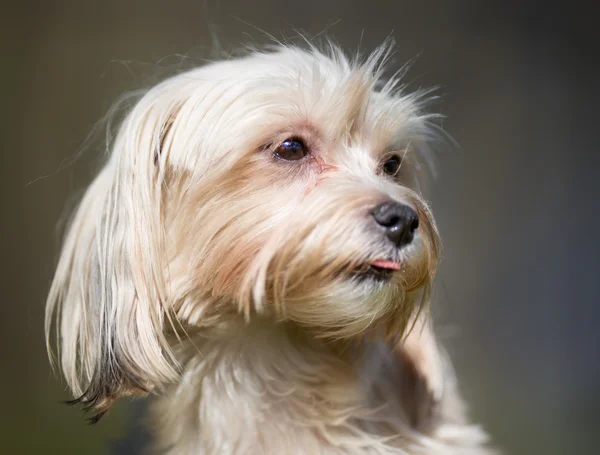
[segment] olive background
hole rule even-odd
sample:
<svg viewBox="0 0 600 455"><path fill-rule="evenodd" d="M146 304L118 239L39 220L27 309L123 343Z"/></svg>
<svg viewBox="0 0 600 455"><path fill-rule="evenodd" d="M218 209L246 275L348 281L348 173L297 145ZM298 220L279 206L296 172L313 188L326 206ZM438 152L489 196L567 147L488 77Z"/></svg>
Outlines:
<svg viewBox="0 0 600 455"><path fill-rule="evenodd" d="M0 348L0 454L99 454L108 452L140 418L136 408L122 402L96 426L85 425L80 411L59 402L69 398L62 382L51 373L43 341L43 307L60 246L60 221L99 167L104 150L87 137L115 101L125 92L147 87L182 69L196 66L213 57L216 49L233 50L246 43L269 44L268 34L293 41L300 31L310 37L331 36L347 51L371 50L391 35L397 44L391 70L416 59L406 78L410 88L439 86L440 100L431 107L446 116L443 125L461 147L439 154L439 174L430 196L445 246L435 297L435 313L441 335L451 353L474 418L486 427L496 444L512 455L594 454L600 422L598 306L600 203L599 190L598 109L599 41L597 5L579 2L399 0L209 1L3 1L0 16L1 82L0 113L2 172Z"/></svg>

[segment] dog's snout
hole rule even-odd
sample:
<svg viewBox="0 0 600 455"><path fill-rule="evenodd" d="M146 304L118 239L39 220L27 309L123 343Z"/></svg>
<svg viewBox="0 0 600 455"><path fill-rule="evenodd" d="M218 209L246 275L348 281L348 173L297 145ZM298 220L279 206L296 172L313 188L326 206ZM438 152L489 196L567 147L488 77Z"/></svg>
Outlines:
<svg viewBox="0 0 600 455"><path fill-rule="evenodd" d="M415 230L418 228L419 222L418 215L413 209L406 205L395 201L387 201L375 207L371 213L377 224L383 228L388 239L392 241L397 247L401 247L410 243L413 239Z"/></svg>

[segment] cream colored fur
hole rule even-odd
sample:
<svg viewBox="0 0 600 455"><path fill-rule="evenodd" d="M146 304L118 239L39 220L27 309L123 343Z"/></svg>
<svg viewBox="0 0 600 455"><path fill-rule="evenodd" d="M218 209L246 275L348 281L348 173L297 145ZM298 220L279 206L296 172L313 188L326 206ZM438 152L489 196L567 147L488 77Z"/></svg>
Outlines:
<svg viewBox="0 0 600 455"><path fill-rule="evenodd" d="M71 223L48 300L47 331L49 346L55 320L61 368L78 402L97 419L121 396L152 394L151 417L156 451L171 454L490 454L483 431L467 422L449 361L440 351L426 314L439 251L435 222L418 189L419 169L429 161L428 145L436 130L422 109L423 94L408 94L399 89L397 78L381 83L382 66L391 48L385 45L366 59L349 59L333 45L326 51L288 47L207 65L171 78L147 92L123 121L106 165L89 188ZM420 225L411 244L398 250L372 227L371 208L387 199L402 202L417 211ZM402 267L389 281L365 280L358 277L371 262L390 257ZM310 153L298 162L277 160L272 153L289 137L300 138ZM396 177L383 174L381 164L393 153L403 156L402 168Z"/></svg>

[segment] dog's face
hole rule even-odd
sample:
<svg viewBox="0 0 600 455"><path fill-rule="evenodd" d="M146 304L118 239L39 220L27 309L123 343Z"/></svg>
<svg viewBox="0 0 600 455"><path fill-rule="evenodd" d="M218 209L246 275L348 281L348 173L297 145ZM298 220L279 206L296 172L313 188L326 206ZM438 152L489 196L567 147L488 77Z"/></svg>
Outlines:
<svg viewBox="0 0 600 455"><path fill-rule="evenodd" d="M58 304L62 307L62 365L71 386L88 404L99 407L131 389L149 389L176 376L164 330L166 321L206 327L226 317L266 317L294 321L320 336L348 338L370 331L400 337L414 313L426 299L437 261L437 234L430 211L415 190L419 151L429 136L427 118L419 112L415 97L394 93L393 84L377 85L379 52L362 64L350 63L337 50L330 55L287 48L277 52L217 63L177 76L152 89L126 118L114 143L110 161L88 191L74 219L49 299L49 318ZM98 379L107 368L111 375Z"/></svg>

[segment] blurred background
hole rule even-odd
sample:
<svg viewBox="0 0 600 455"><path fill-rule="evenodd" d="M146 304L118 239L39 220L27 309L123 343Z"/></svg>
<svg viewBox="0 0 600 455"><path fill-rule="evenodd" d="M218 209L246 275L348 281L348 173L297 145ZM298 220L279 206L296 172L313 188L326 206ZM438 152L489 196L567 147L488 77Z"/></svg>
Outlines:
<svg viewBox="0 0 600 455"><path fill-rule="evenodd" d="M49 369L43 341L43 307L59 249L58 222L72 198L89 182L97 166L101 147L78 155L86 136L122 93L149 86L181 69L201 64L218 42L226 51L245 43L264 44L270 41L259 28L279 38L293 38L299 29L311 36L332 36L347 50L371 50L391 34L398 43L393 66L419 56L407 77L412 88L439 85L442 99L434 108L448 117L443 125L461 147L440 157L440 172L431 197L445 246L435 303L440 332L452 355L475 421L481 421L507 455L598 454L597 432L600 428L599 298L600 216L598 126L600 39L596 12L577 2L515 2L382 0L162 1L2 1L0 41L1 55L2 202L0 340L0 454L101 454L124 435L137 417L129 405L121 404L95 427L86 426L79 411L59 403L69 397Z"/></svg>

